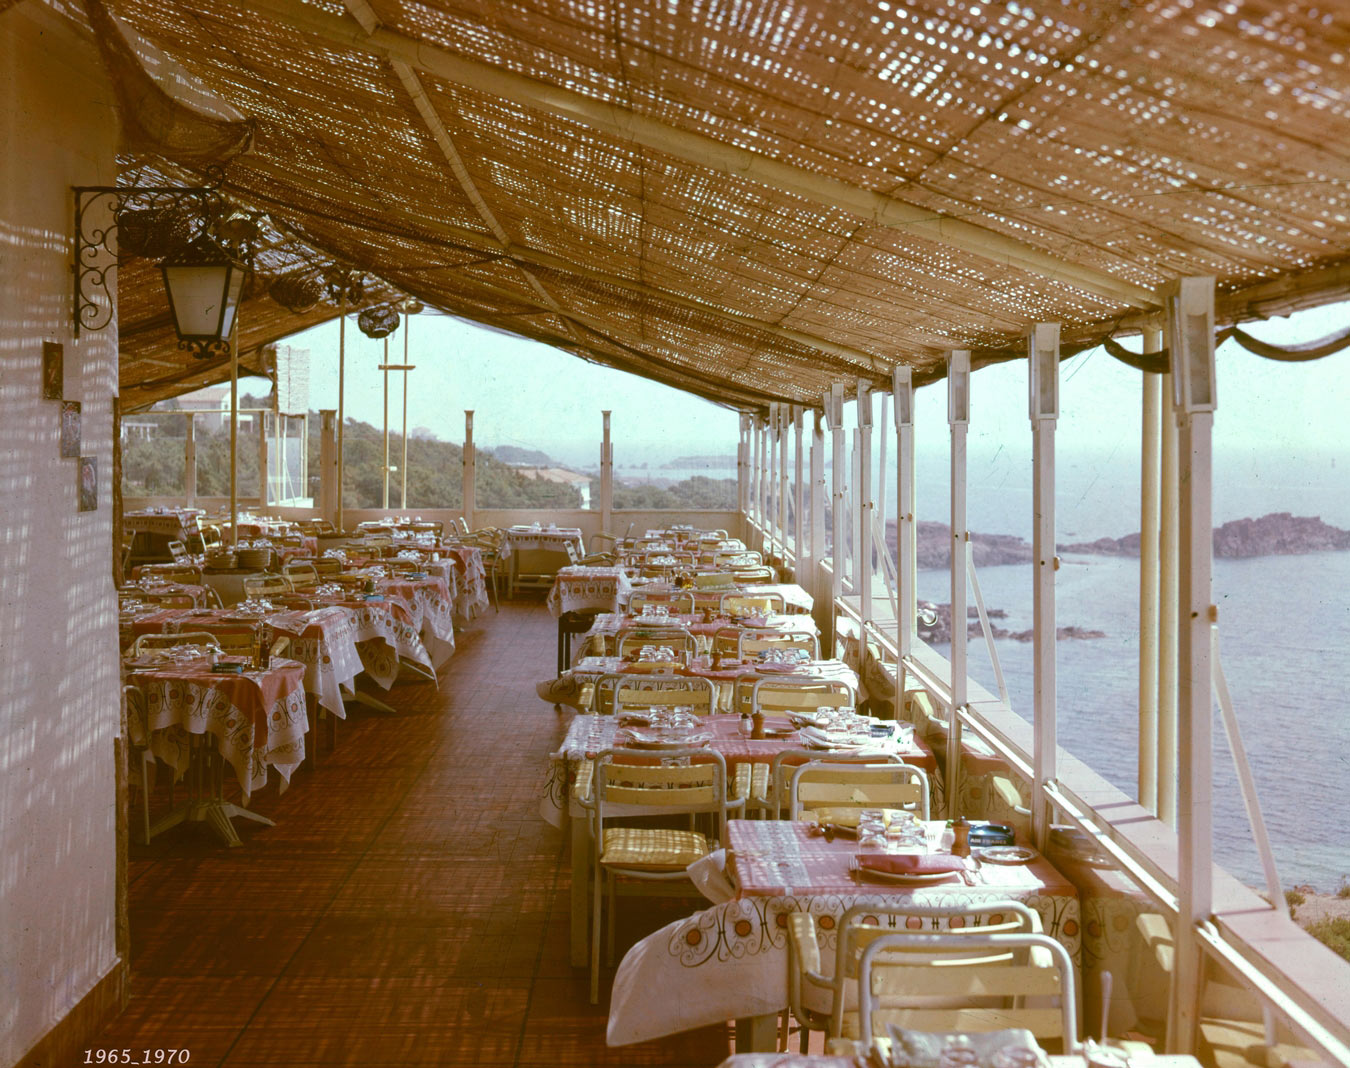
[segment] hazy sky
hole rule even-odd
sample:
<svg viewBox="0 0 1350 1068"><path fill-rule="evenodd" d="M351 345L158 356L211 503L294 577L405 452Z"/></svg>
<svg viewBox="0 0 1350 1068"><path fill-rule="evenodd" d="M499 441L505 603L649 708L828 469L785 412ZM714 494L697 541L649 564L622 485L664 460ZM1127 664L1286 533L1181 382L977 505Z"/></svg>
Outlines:
<svg viewBox="0 0 1350 1068"><path fill-rule="evenodd" d="M735 453L736 413L679 391L593 364L537 343L485 330L448 316L425 314L413 318L409 340L410 380L408 425L428 427L445 439L462 438L464 408L475 409L475 436L481 447L510 444L539 449L573 465L597 464L602 409L612 409L616 463L622 466L692 452ZM1345 425L1350 408L1350 352L1299 365L1259 359L1230 343L1220 350L1215 449L1239 455L1280 454L1296 461L1304 454L1350 450ZM1097 349L1066 362L1061 368L1061 417L1057 434L1061 453L1137 459L1139 440L1139 374ZM971 456L999 456L1020 466L1030 453L1024 360L976 371L972 383ZM347 414L380 427L382 423L382 344L363 336L352 322L347 329ZM311 351L311 408L337 407L337 326L335 321L297 335L290 344ZM1350 304L1339 304L1248 328L1259 337L1284 343L1322 337L1350 324ZM916 425L921 454L946 453L946 390L941 384L918 391ZM390 427L401 427L401 374L390 374ZM390 362L403 361L403 329L390 338Z"/></svg>

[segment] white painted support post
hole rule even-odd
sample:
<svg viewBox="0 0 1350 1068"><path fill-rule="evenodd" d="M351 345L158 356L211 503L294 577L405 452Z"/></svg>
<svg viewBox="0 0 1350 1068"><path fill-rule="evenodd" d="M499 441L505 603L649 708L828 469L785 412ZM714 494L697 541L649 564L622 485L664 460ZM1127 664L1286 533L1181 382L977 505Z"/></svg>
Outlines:
<svg viewBox="0 0 1350 1068"><path fill-rule="evenodd" d="M602 410L601 480L601 530L613 533L613 450L611 434L611 410Z"/></svg>
<svg viewBox="0 0 1350 1068"><path fill-rule="evenodd" d="M184 486L186 503L188 507L195 507L197 492L196 449L195 434L195 419L193 412L184 412L185 422L184 462Z"/></svg>
<svg viewBox="0 0 1350 1068"><path fill-rule="evenodd" d="M842 595L844 570L846 563L845 507L847 488L845 433L842 424L843 384L835 384L826 397L826 414L832 439L831 520L832 531L831 562L832 575L830 597L832 604Z"/></svg>
<svg viewBox="0 0 1350 1068"><path fill-rule="evenodd" d="M781 405L772 402L769 407L769 415L766 440L766 535L768 539L765 554L766 560L777 551L782 518L782 502L779 496L778 469L779 452L778 443L781 437Z"/></svg>
<svg viewBox="0 0 1350 1068"><path fill-rule="evenodd" d="M1157 731L1157 816L1175 828L1177 815L1177 642L1178 496L1177 421L1169 400L1163 404L1160 452L1160 516ZM1162 376L1161 388L1165 399L1171 396L1172 378L1170 373Z"/></svg>
<svg viewBox="0 0 1350 1068"><path fill-rule="evenodd" d="M388 410L389 398L389 369L388 340L387 335L383 340L383 360L382 365L383 391L383 458L382 481L382 510L389 510L389 477L390 471L389 414Z"/></svg>
<svg viewBox="0 0 1350 1068"><path fill-rule="evenodd" d="M318 510L320 518L333 523L336 504L336 478L337 474L336 451L336 411L324 409L320 411L319 484Z"/></svg>
<svg viewBox="0 0 1350 1068"><path fill-rule="evenodd" d="M793 519L794 539L794 570L798 577L799 584L806 585L801 576L803 572L803 562L806 556L807 536L805 529L807 488L804 481L804 409L796 405L793 410L793 425L795 434L794 497L794 515Z"/></svg>
<svg viewBox="0 0 1350 1068"><path fill-rule="evenodd" d="M761 476L761 465L764 448L764 437L760 430L760 416L753 416L751 426L751 520L763 527L764 523L764 480Z"/></svg>
<svg viewBox="0 0 1350 1068"><path fill-rule="evenodd" d="M958 796L962 755L960 713L964 711L968 701L966 544L968 540L966 491L967 475L967 437L970 412L969 397L970 356L969 350L952 350L948 359L948 415L951 439L950 462L950 503L951 691L951 704L949 709L945 783L948 818L959 817Z"/></svg>
<svg viewBox="0 0 1350 1068"><path fill-rule="evenodd" d="M236 313L233 327L230 331L230 548L239 544L239 317Z"/></svg>
<svg viewBox="0 0 1350 1068"><path fill-rule="evenodd" d="M778 429L779 441L778 468L778 521L780 562L785 566L789 555L788 547L790 499L788 466L789 452L789 432L792 416L792 406L782 403L779 407Z"/></svg>
<svg viewBox="0 0 1350 1068"><path fill-rule="evenodd" d="M892 385L897 441L897 560L899 593L898 600L897 642L901 658L910 655L916 630L916 549L914 507L914 446L912 369L907 365L897 364L893 371ZM902 675L897 680L898 702L903 700Z"/></svg>
<svg viewBox="0 0 1350 1068"><path fill-rule="evenodd" d="M1028 338L1029 368L1029 414L1033 436L1033 556L1034 566L1033 605L1033 785L1031 807L1033 837L1040 850L1046 847L1053 811L1046 798L1046 787L1057 779L1056 661L1057 649L1057 622L1055 596L1055 573L1057 569L1055 497L1055 434L1059 409L1060 324L1040 323L1033 326Z"/></svg>
<svg viewBox="0 0 1350 1068"><path fill-rule="evenodd" d="M738 507L743 523L749 518L751 473L750 468L750 416L746 413L741 413L739 421L739 434L737 458Z"/></svg>
<svg viewBox="0 0 1350 1068"><path fill-rule="evenodd" d="M1145 372L1142 381L1141 451L1139 647L1138 799L1141 806L1155 815L1158 811L1159 549L1160 500L1159 495L1161 412L1161 376ZM1147 328L1143 333L1143 352L1155 352L1162 348L1161 331Z"/></svg>
<svg viewBox="0 0 1350 1068"><path fill-rule="evenodd" d="M267 510L269 502L268 486L269 478L269 447L266 422L266 412L261 410L256 413L258 424L257 458L258 472L258 503L263 512Z"/></svg>
<svg viewBox="0 0 1350 1068"><path fill-rule="evenodd" d="M760 427L760 497L759 501L760 523L765 550L771 544L771 527L770 510L772 498L771 465L772 441L770 422L767 414Z"/></svg>
<svg viewBox="0 0 1350 1068"><path fill-rule="evenodd" d="M474 410L464 410L465 426L462 456L462 513L465 523L471 530L476 529L476 452L474 442Z"/></svg>
<svg viewBox="0 0 1350 1068"><path fill-rule="evenodd" d="M833 635L834 607L822 594L820 579L822 573L820 565L825 556L825 516L826 486L824 468L824 409L812 412L812 432L810 458L810 568L804 587L810 591L815 602L816 620L822 631L822 649L833 649L834 643Z"/></svg>
<svg viewBox="0 0 1350 1068"><path fill-rule="evenodd" d="M874 575L873 560L873 528L875 508L871 455L872 411L869 383L860 378L857 382L856 398L858 429L858 485L856 495L857 530L855 567L855 581L860 593L860 612L864 625L870 625L873 620L872 588Z"/></svg>
<svg viewBox="0 0 1350 1068"><path fill-rule="evenodd" d="M341 282L341 292L339 298L339 370L336 439L336 502L334 522L336 529L341 533L344 529L343 473L344 461L343 456L345 411L345 327L348 299L348 285L345 277Z"/></svg>
<svg viewBox="0 0 1350 1068"><path fill-rule="evenodd" d="M1212 768L1213 684L1211 627L1218 615L1212 600L1212 430L1216 405L1214 338L1214 279L1210 276L1181 278L1176 295L1168 299L1168 337L1173 383L1173 402L1178 418L1179 499L1178 636L1178 923L1168 1042L1169 1052L1192 1053L1195 1047L1200 998L1204 982L1204 954L1195 926L1212 918Z"/></svg>

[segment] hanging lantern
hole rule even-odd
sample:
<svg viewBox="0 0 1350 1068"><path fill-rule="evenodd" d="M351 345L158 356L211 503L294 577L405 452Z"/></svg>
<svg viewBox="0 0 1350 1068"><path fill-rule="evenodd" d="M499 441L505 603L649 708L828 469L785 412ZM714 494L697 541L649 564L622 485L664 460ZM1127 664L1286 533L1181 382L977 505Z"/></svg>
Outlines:
<svg viewBox="0 0 1350 1068"><path fill-rule="evenodd" d="M298 314L308 311L318 303L323 294L323 285L319 278L305 271L300 271L279 277L272 282L267 292L272 299L292 313Z"/></svg>
<svg viewBox="0 0 1350 1068"><path fill-rule="evenodd" d="M399 313L395 305L382 304L369 307L360 312L356 323L363 334L374 339L385 338L395 332L399 325Z"/></svg>
<svg viewBox="0 0 1350 1068"><path fill-rule="evenodd" d="M247 272L245 266L232 258L210 239L202 238L163 261L161 269L180 348L187 348L195 358L205 359L227 350Z"/></svg>
<svg viewBox="0 0 1350 1068"><path fill-rule="evenodd" d="M182 208L173 205L156 208L121 209L117 214L117 233L119 258L139 257L159 260L190 244L193 229L190 217Z"/></svg>

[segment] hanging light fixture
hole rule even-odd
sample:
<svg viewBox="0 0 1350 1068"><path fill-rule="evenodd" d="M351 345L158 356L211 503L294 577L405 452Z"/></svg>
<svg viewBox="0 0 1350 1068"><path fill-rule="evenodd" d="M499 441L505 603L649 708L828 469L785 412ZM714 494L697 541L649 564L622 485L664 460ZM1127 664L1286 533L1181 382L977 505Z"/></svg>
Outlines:
<svg viewBox="0 0 1350 1068"><path fill-rule="evenodd" d="M203 237L163 261L161 268L180 347L188 350L198 360L227 354L238 306L248 271L245 265L233 258L211 239Z"/></svg>

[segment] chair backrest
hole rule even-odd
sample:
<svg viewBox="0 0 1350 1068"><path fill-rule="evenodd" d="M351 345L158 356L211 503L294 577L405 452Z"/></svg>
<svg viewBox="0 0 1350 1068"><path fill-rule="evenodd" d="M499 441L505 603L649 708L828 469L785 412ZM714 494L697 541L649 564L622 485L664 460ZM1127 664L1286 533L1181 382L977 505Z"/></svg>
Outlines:
<svg viewBox="0 0 1350 1068"><path fill-rule="evenodd" d="M751 593L737 590L723 594L720 605L721 611L728 614L757 611L762 613L773 612L784 613L786 608L785 598L781 593L774 591Z"/></svg>
<svg viewBox="0 0 1350 1068"><path fill-rule="evenodd" d="M695 610L694 596L692 590L677 590L655 591L637 590L631 595L628 608L631 613L639 613L644 606L650 604L667 605L672 613L681 614L692 614Z"/></svg>
<svg viewBox="0 0 1350 1068"><path fill-rule="evenodd" d="M777 576L773 569L765 564L753 567L745 568L735 568L733 574L738 585L754 585L771 584L777 582Z"/></svg>
<svg viewBox="0 0 1350 1068"><path fill-rule="evenodd" d="M262 575L245 577L242 584L246 598L263 597L271 593L288 593L292 591L291 585L287 579L280 575Z"/></svg>
<svg viewBox="0 0 1350 1068"><path fill-rule="evenodd" d="M309 565L320 575L333 575L342 572L343 563L338 557L316 557Z"/></svg>
<svg viewBox="0 0 1350 1068"><path fill-rule="evenodd" d="M697 642L693 635L686 629L674 627L662 627L658 628L643 626L620 635L618 643L617 653L622 658L628 657L630 653L637 654L645 646L655 646L669 648L675 651L677 658L686 665L697 652Z"/></svg>
<svg viewBox="0 0 1350 1068"><path fill-rule="evenodd" d="M927 905L911 901L875 902L851 906L830 926L835 946L835 963L830 975L822 974L820 945L816 935L817 918L809 913L789 913L789 1003L798 1019L816 1018L812 1026L827 1028L834 1037L857 1033L857 1015L848 1020L846 1013L850 984L856 983L863 950L882 937L918 924L913 933L927 932L946 924L946 932L958 936L991 933L1039 933L1042 929L1039 915L1025 903L1006 899L939 905ZM818 1012L808 1011L802 994L804 984L826 992L830 1003L822 1021ZM980 951L971 956L983 958L991 955Z"/></svg>
<svg viewBox="0 0 1350 1068"><path fill-rule="evenodd" d="M162 592L147 592L141 594L141 599L147 603L157 604L165 608L189 608L196 607L194 597L188 592L167 590Z"/></svg>
<svg viewBox="0 0 1350 1068"><path fill-rule="evenodd" d="M222 535L219 526L212 524L201 524L199 528L204 546L208 546L220 544L222 540Z"/></svg>
<svg viewBox="0 0 1350 1068"><path fill-rule="evenodd" d="M202 584L202 572L200 567L190 564L178 564L171 566L164 566L156 569L151 573L154 577L163 579L167 581L198 585Z"/></svg>
<svg viewBox="0 0 1350 1068"><path fill-rule="evenodd" d="M319 574L314 562L293 562L283 566L283 574L289 583L292 589L297 591L311 588L319 584Z"/></svg>
<svg viewBox="0 0 1350 1068"><path fill-rule="evenodd" d="M878 763L854 764L835 761L815 760L796 769L792 776L789 794L791 820L798 820L815 808L884 809L907 809L916 812L920 819L927 819L929 814L929 781L924 769L901 763Z"/></svg>
<svg viewBox="0 0 1350 1068"><path fill-rule="evenodd" d="M754 683L751 697L753 710L767 713L780 712L798 712L807 714L821 710L856 706L856 696L851 686L845 681L836 679L786 678L757 678Z"/></svg>
<svg viewBox="0 0 1350 1068"><path fill-rule="evenodd" d="M705 715L715 711L717 693L715 684L708 678L664 675L647 677L620 674L603 675L597 682L596 705L606 711L621 715L625 709L667 708L691 706L696 714Z"/></svg>
<svg viewBox="0 0 1350 1068"><path fill-rule="evenodd" d="M738 640L737 654L741 659L757 655L761 652L778 649L798 649L807 652L811 659L819 659L819 644L816 635L805 632L781 631L769 631L748 629L743 631Z"/></svg>
<svg viewBox="0 0 1350 1068"><path fill-rule="evenodd" d="M176 561L181 559L188 555L187 547L182 540L171 540L166 544L172 558Z"/></svg>
<svg viewBox="0 0 1350 1068"><path fill-rule="evenodd" d="M711 813L716 817L716 837L723 842L726 838L726 764L721 752L704 747L662 751L662 762L658 764L635 764L623 762L633 756L631 751L610 749L602 751L595 757L592 795L596 825L596 841L603 841L604 820L618 816Z"/></svg>
<svg viewBox="0 0 1350 1068"><path fill-rule="evenodd" d="M221 643L216 635L205 631L185 631L187 632L156 634L141 634L132 645L133 655L139 655L145 650L159 648L170 648L182 645L197 645L221 649Z"/></svg>
<svg viewBox="0 0 1350 1068"><path fill-rule="evenodd" d="M864 754L835 751L799 749L781 749L771 759L767 787L767 799L774 808L773 819L783 818L783 811L790 806L791 781L796 771L807 764L816 763L864 764L869 765L904 763L898 754Z"/></svg>
<svg viewBox="0 0 1350 1068"><path fill-rule="evenodd" d="M1025 1027L1037 1038L1059 1038L1064 1053L1079 1052L1073 963L1061 943L1044 934L1023 931L1003 933L888 933L874 940L863 952L858 967L859 1032L866 1036L886 1035L891 1026L927 1031L984 1032ZM1058 1006L1046 1007L1050 999L1058 999Z"/></svg>
<svg viewBox="0 0 1350 1068"><path fill-rule="evenodd" d="M470 529L464 516L458 516L455 521L461 534L466 535L470 533Z"/></svg>

